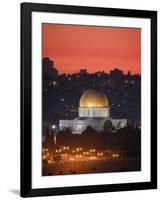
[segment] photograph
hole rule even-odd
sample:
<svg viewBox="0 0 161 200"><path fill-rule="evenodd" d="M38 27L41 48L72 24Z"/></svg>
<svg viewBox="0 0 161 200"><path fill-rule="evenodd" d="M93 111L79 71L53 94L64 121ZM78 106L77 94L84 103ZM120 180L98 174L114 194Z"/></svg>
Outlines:
<svg viewBox="0 0 161 200"><path fill-rule="evenodd" d="M141 103L141 36L141 28L102 26L43 23L41 27L42 33L42 132L42 176L71 175L79 174L100 173L139 171L141 170Z"/></svg>
<svg viewBox="0 0 161 200"><path fill-rule="evenodd" d="M21 197L93 193L150 189L157 189L157 15L157 11L83 6L28 3L21 3L21 10Z"/></svg>

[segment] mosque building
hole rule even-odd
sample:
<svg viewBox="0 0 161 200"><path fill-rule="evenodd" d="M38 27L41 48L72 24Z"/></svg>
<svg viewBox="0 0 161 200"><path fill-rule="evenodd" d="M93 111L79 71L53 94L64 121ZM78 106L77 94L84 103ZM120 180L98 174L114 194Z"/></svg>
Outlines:
<svg viewBox="0 0 161 200"><path fill-rule="evenodd" d="M60 130L64 130L67 128L71 129L72 133L75 134L80 134L89 126L93 128L98 131L102 131L106 128L113 130L116 130L125 127L127 124L127 119L114 119L110 118L110 108L109 101L106 95L103 93L93 89L87 89L82 95L80 99L78 111L78 117L72 120L59 120L59 128Z"/></svg>

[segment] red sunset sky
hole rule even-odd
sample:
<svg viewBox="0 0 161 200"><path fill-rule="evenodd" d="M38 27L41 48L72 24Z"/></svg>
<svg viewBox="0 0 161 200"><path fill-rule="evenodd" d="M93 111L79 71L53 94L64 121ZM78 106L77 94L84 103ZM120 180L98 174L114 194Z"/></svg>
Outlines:
<svg viewBox="0 0 161 200"><path fill-rule="evenodd" d="M122 28L87 26L70 25L48 24L43 24L42 29L42 37L43 42L42 47L42 51L43 57L48 57L55 62L55 66L58 70L59 74L66 73L72 73L79 72L80 69L85 68L90 73L98 71L103 71L108 72L112 69L117 67L117 68L121 69L126 73L130 70L133 74L137 73L141 74L141 30L133 28Z"/></svg>

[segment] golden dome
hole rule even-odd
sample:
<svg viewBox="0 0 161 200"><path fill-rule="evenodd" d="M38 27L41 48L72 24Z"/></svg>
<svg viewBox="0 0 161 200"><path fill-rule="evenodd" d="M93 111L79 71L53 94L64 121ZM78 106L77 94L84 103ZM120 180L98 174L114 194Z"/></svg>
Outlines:
<svg viewBox="0 0 161 200"><path fill-rule="evenodd" d="M109 103L107 98L106 95L98 91L91 89L87 89L89 90L86 90L83 94L80 99L79 106L81 107L85 107L90 108L88 107L95 108L109 107Z"/></svg>

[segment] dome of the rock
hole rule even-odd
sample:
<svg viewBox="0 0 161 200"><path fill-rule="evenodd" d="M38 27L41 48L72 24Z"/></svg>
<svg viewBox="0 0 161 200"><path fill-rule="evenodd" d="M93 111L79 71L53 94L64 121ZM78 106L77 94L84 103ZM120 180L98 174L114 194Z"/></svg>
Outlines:
<svg viewBox="0 0 161 200"><path fill-rule="evenodd" d="M79 107L86 108L102 108L109 107L109 103L108 99L105 94L96 90L92 89L89 89L85 91L82 95L80 99L79 106Z"/></svg>

